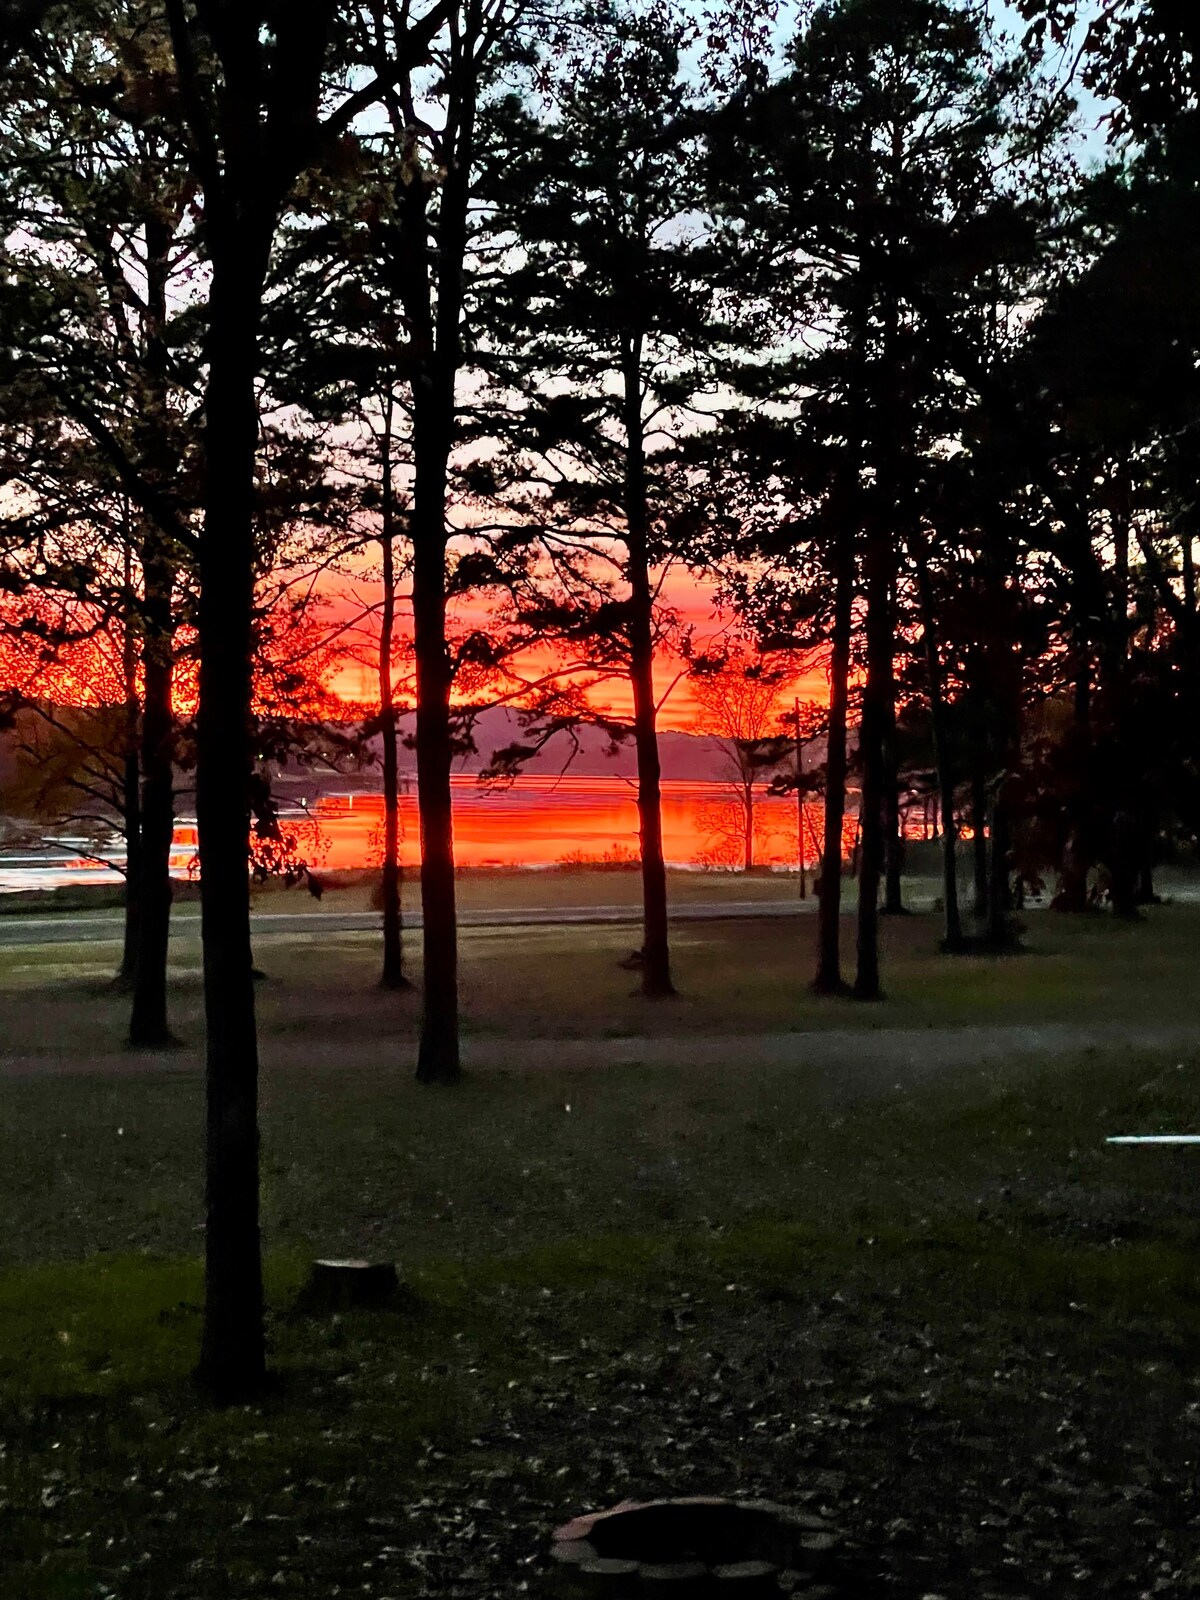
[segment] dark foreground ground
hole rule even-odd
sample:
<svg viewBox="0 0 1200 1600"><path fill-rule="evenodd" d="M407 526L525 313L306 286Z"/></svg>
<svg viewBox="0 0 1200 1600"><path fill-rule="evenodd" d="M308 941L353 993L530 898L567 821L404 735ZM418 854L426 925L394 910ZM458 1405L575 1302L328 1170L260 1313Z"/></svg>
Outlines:
<svg viewBox="0 0 1200 1600"><path fill-rule="evenodd" d="M374 951L364 938L273 944L264 989L264 1218L277 1389L261 1406L209 1413L188 1384L198 1332L201 1082L188 1054L121 1071L119 999L101 991L103 949L2 952L6 1047L27 1071L0 1082L0 1595L14 1599L239 1600L244 1596L478 1597L539 1592L548 1529L575 1511L663 1491L754 1493L828 1512L858 1546L868 1596L1186 1596L1200 1593L1200 1151L1108 1149L1107 1133L1198 1129L1194 978L1200 916L1167 907L1134 930L1031 920L1029 955L1002 962L938 962L926 918L889 929L892 1002L870 1010L815 1005L799 989L812 930L716 923L679 949L684 999L648 1013L613 964L621 936L612 930L475 936L466 958L470 1035L481 1065L457 1092L423 1092L410 1079L411 1006L371 991ZM314 1321L287 1315L309 1259L333 1252L397 1259L412 1293L395 1311ZM180 945L178 1013L194 1029L195 977ZM1031 1030L1020 1050L989 1048L1017 1023Z"/></svg>

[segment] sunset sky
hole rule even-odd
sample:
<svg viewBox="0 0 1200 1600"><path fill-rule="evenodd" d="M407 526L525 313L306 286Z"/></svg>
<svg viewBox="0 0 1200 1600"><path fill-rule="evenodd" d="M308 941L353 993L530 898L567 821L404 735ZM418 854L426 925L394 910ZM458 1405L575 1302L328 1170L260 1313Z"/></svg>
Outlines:
<svg viewBox="0 0 1200 1600"><path fill-rule="evenodd" d="M713 585L699 580L681 567L668 575L662 591L664 602L677 613L683 626L694 628L694 639L699 648L714 647L730 634L731 618L718 612ZM655 678L660 697L666 695L659 718L661 727L687 731L695 726L697 707L678 655L664 648L657 659ZM373 704L378 697L375 669L351 646L328 682L331 689L349 702ZM632 715L631 693L627 679L614 678L591 690L588 698L598 709L624 718ZM801 678L798 691L802 699L824 700L828 692L824 670L818 664ZM523 669L531 678L551 671L560 658L549 644L543 650L529 653L523 660ZM367 580L353 584L353 595L356 602L376 600L380 586ZM353 602L344 594L330 597L336 614L349 615ZM482 607L477 614L481 625L487 618Z"/></svg>

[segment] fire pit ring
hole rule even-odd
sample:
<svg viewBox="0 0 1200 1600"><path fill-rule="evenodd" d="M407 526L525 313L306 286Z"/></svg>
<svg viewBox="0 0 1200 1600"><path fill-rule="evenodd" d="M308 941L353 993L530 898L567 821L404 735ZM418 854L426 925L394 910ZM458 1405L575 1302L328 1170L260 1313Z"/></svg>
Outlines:
<svg viewBox="0 0 1200 1600"><path fill-rule="evenodd" d="M642 1502L626 1501L605 1511L578 1517L555 1530L551 1553L554 1562L553 1591L564 1600L755 1600L790 1593L808 1600L833 1600L842 1593L837 1558L841 1541L834 1527L818 1516L764 1500L737 1500L719 1497L690 1497Z"/></svg>

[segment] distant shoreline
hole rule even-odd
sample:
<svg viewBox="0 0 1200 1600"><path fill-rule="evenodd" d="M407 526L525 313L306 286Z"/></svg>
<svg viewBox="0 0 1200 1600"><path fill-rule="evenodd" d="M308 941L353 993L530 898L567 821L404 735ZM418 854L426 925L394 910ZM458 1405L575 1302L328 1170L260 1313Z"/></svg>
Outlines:
<svg viewBox="0 0 1200 1600"><path fill-rule="evenodd" d="M31 911L58 911L64 913L118 908L124 906L124 884L87 884L20 891L0 891L0 916L21 914ZM554 863L543 865L460 865L455 876L460 879L496 879L513 876L552 877L635 874L640 870L636 862L595 862ZM326 891L333 892L365 887L378 875L378 868L317 870L314 874ZM668 872L690 877L702 875L725 879L746 878L746 873L727 869L668 864ZM175 879L173 883L175 904L199 902L199 881ZM749 877L786 877L794 874L778 867L753 868ZM284 893L284 885L274 880L260 888L263 893ZM293 890L299 900L307 897L303 885L296 885ZM416 892L416 871L405 872Z"/></svg>

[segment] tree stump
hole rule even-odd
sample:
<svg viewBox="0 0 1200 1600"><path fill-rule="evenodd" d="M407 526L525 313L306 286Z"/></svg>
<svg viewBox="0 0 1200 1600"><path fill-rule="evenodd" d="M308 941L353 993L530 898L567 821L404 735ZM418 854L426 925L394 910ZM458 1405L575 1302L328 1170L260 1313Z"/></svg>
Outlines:
<svg viewBox="0 0 1200 1600"><path fill-rule="evenodd" d="M325 1260L314 1261L308 1278L296 1302L296 1312L303 1315L331 1314L344 1311L382 1309L395 1305L400 1295L400 1284L395 1265L389 1262L374 1263L363 1260Z"/></svg>

